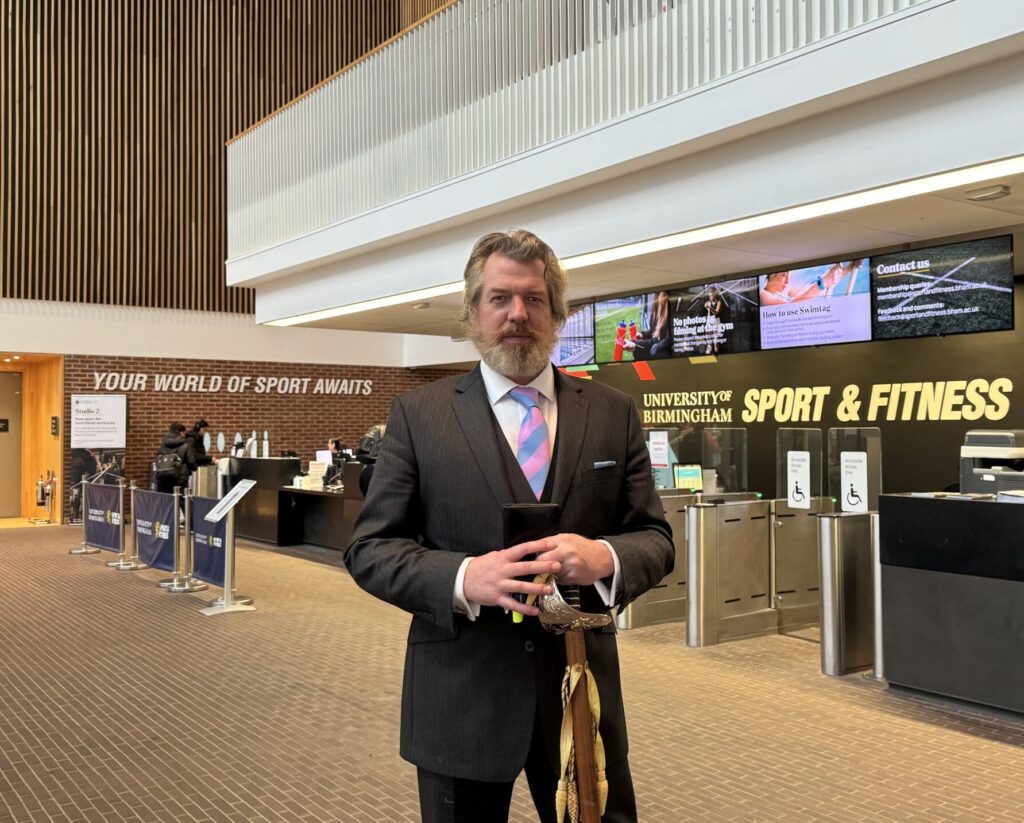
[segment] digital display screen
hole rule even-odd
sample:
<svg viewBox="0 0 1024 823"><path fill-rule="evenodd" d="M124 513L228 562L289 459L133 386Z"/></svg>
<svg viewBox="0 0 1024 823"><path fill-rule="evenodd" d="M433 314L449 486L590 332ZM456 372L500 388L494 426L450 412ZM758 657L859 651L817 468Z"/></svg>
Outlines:
<svg viewBox="0 0 1024 823"><path fill-rule="evenodd" d="M673 352L677 356L713 355L755 351L759 346L758 278L753 277L678 289L670 292Z"/></svg>
<svg viewBox="0 0 1024 823"><path fill-rule="evenodd" d="M873 306L872 326L874 339L887 339L1004 330L1013 329L1013 258L1012 237L1008 235L879 256L871 258L871 275Z"/></svg>
<svg viewBox="0 0 1024 823"><path fill-rule="evenodd" d="M553 364L560 367L593 364L595 359L594 342L594 305L589 303L570 307L569 315L561 331L552 355Z"/></svg>
<svg viewBox="0 0 1024 823"><path fill-rule="evenodd" d="M596 363L608 363L658 359L670 357L672 353L672 321L669 295L665 290L601 301L595 303L595 337Z"/></svg>
<svg viewBox="0 0 1024 823"><path fill-rule="evenodd" d="M871 339L871 297L868 259L858 259L774 273L759 276L760 330L761 349L771 349L864 341Z"/></svg>
<svg viewBox="0 0 1024 823"><path fill-rule="evenodd" d="M703 479L702 466L699 464L677 464L673 465L674 480L676 489L688 489L694 491L702 491L703 485L702 481Z"/></svg>

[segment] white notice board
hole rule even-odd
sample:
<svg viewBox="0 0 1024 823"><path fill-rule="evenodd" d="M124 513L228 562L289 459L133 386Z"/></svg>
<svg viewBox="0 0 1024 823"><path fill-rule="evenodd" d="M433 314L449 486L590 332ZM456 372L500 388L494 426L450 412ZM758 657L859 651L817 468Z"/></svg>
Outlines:
<svg viewBox="0 0 1024 823"><path fill-rule="evenodd" d="M71 395L70 448L95 449L107 448L122 449L126 447L127 397L123 394L104 394L102 395Z"/></svg>

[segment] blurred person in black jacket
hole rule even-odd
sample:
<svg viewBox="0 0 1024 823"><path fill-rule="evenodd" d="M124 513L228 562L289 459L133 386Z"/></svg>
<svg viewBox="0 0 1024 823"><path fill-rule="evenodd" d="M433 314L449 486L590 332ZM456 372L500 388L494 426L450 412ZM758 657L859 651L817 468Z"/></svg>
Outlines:
<svg viewBox="0 0 1024 823"><path fill-rule="evenodd" d="M205 444L205 438L209 425L204 418L200 418L184 436L187 443L192 451L193 461L196 466L210 465L214 460L207 452Z"/></svg>
<svg viewBox="0 0 1024 823"><path fill-rule="evenodd" d="M168 430L164 435L160 446L157 452L157 456L166 455L177 455L178 459L177 465L173 470L163 471L158 471L156 475L156 490L165 493L173 493L176 487L183 490L187 487L189 476L196 467L194 452L185 436L186 428L182 423L175 421L170 424Z"/></svg>

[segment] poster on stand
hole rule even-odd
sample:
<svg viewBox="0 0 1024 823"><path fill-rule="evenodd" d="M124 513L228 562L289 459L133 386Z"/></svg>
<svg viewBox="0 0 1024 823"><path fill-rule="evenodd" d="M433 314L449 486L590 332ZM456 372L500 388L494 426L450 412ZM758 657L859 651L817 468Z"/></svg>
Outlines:
<svg viewBox="0 0 1024 823"><path fill-rule="evenodd" d="M81 482L83 475L92 483L115 485L123 481L127 427L127 397L123 394L105 394L101 395L71 395L70 433L71 447L70 461L70 523L82 523Z"/></svg>

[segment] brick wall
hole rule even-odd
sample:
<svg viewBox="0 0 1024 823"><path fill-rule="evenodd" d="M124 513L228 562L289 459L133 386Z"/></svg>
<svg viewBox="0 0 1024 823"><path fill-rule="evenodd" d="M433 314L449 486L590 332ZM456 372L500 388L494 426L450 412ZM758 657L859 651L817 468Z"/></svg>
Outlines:
<svg viewBox="0 0 1024 823"><path fill-rule="evenodd" d="M116 393L128 396L128 428L126 448L126 479L147 488L150 463L170 422L177 420L190 427L201 416L209 422L213 457L225 456L216 449L217 432L224 432L228 449L237 431L247 437L253 430L270 432L272 455L289 448L307 462L317 449L324 449L329 436L340 436L352 448L371 425L386 422L392 400L399 394L453 373L444 369L414 369L213 360L182 361L177 359L68 355L64 364L64 421L70 421L70 395ZM222 385L217 392L158 389L155 377L181 374L206 378L206 387L217 377ZM309 380L298 393L279 393L276 387L260 394L256 391L259 378ZM63 426L64 470L64 511L68 511L70 424ZM319 381L348 380L351 394L313 393ZM96 373L117 375L117 389L96 388ZM145 389L139 391L137 374L145 377ZM366 384L354 381L372 381L370 394L364 394ZM121 375L128 375L123 384L131 388L121 389ZM242 391L238 385L248 377L248 383Z"/></svg>

